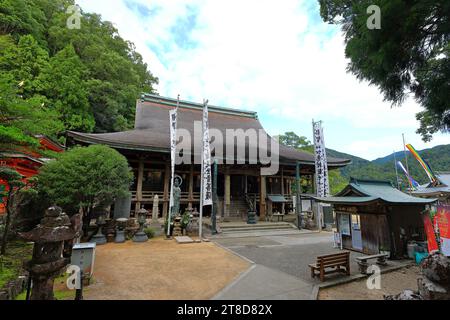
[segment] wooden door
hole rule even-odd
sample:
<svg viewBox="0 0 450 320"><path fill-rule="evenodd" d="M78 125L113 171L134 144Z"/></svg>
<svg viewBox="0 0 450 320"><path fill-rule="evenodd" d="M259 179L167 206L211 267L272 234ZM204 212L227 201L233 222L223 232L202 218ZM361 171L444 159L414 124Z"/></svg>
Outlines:
<svg viewBox="0 0 450 320"><path fill-rule="evenodd" d="M375 214L360 214L361 224L361 230L363 246L363 252L367 254L379 254L379 231L378 216Z"/></svg>

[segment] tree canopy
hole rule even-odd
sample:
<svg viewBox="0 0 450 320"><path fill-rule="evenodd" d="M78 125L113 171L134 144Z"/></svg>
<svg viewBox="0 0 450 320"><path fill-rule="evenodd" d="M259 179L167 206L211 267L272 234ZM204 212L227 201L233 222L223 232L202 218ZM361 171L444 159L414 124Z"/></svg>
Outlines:
<svg viewBox="0 0 450 320"><path fill-rule="evenodd" d="M141 56L136 50L134 44L121 38L116 28L109 22L103 21L99 15L80 12L80 29L70 29L66 26L71 14L66 10L74 4L74 0L1 0L0 8L0 143L33 145L33 134L43 134L62 139L62 135L65 130L74 130L86 132L107 132L125 130L133 126L136 100L142 92L156 93L153 86L159 81L148 69Z"/></svg>
<svg viewBox="0 0 450 320"><path fill-rule="evenodd" d="M80 208L85 213L90 213L94 207L111 204L116 197L125 195L129 193L129 187L133 177L131 170L125 157L115 150L103 145L92 145L88 147L77 147L63 153L56 159L45 164L40 170L38 177L38 188L39 192L46 196L52 203L64 208L69 214L77 213Z"/></svg>
<svg viewBox="0 0 450 320"><path fill-rule="evenodd" d="M402 104L411 92L424 109L415 116L421 122L417 132L421 134L424 141L432 140L432 135L438 131L449 132L450 128L450 48L449 44L450 32L450 1L441 0L319 0L322 19L326 22L341 25L345 35L346 47L345 51L346 57L350 59L348 70L362 80L367 80L371 84L377 86L384 95L384 99L398 105ZM372 15L366 12L371 5L377 5L380 9L381 29L368 29L367 20Z"/></svg>

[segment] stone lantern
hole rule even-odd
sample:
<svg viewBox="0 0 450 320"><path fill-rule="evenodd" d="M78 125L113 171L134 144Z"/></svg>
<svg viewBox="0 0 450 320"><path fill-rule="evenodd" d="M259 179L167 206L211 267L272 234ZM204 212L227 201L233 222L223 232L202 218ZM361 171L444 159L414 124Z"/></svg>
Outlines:
<svg viewBox="0 0 450 320"><path fill-rule="evenodd" d="M54 300L53 290L54 280L70 262L70 257L62 257L64 241L74 240L75 232L71 227L71 223L69 217L64 213L60 207L54 206L47 209L43 218L38 226L29 232L19 233L22 239L35 242L33 252L32 259L24 264L25 269L29 272L33 285L31 295L31 300Z"/></svg>
<svg viewBox="0 0 450 320"><path fill-rule="evenodd" d="M92 241L99 245L105 244L107 241L106 237L105 236L102 232L103 227L106 223L105 216L106 215L100 214L97 219L96 223L98 227L97 233L92 237Z"/></svg>
<svg viewBox="0 0 450 320"><path fill-rule="evenodd" d="M146 217L148 213L148 211L144 208L142 207L138 212L138 217L139 229L135 234L132 240L135 242L144 242L148 241L148 238L145 232L144 231L144 226L146 222Z"/></svg>

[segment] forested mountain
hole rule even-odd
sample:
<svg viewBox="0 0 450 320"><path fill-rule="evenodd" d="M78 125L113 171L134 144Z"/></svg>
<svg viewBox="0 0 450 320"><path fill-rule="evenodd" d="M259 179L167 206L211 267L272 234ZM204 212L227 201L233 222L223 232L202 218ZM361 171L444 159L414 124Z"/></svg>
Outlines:
<svg viewBox="0 0 450 320"><path fill-rule="evenodd" d="M394 158L394 154L393 153L385 157L379 158L364 165L352 164L341 170L341 174L346 178L352 177L382 180L388 180L395 183L396 179L395 175ZM430 166L434 172L445 171L450 171L450 145L441 145L431 148L418 151L421 156ZM425 172L416 159L407 151L408 165L410 173L415 180L422 184L428 182L428 179ZM402 182L402 187L406 187L408 182L403 172L398 168L398 175ZM397 152L395 156L397 161L401 161L406 168L404 153L403 151L401 152Z"/></svg>
<svg viewBox="0 0 450 320"><path fill-rule="evenodd" d="M33 134L43 134L62 139L62 133L66 130L75 130L87 132L100 132L124 130L132 127L134 121L135 101L142 92L154 92L154 86L158 80L149 70L141 55L135 51L134 44L121 38L117 30L110 22L102 21L100 15L81 12L79 16L70 6L74 5L74 0L0 0L0 145L33 144ZM72 19L79 19L79 28L68 28L68 22Z"/></svg>
<svg viewBox="0 0 450 320"><path fill-rule="evenodd" d="M338 170L330 170L330 187L333 194L337 193L345 187L351 177L363 179L386 180L391 182L396 186L396 175L394 163L394 153L387 156L371 161L353 155L326 148L327 156L352 160L351 164ZM448 145L442 145L431 148L418 151L421 156L431 167L434 172L445 171L450 171L450 144ZM277 136L281 144L312 153L314 152L314 146L303 136L299 136L293 132L285 132L287 133ZM415 180L421 184L423 184L429 181L425 172L416 159L407 151L408 165L410 173ZM406 189L408 186L408 182L403 172L398 168L398 175L401 188ZM401 161L406 168L404 152L395 152L396 161Z"/></svg>

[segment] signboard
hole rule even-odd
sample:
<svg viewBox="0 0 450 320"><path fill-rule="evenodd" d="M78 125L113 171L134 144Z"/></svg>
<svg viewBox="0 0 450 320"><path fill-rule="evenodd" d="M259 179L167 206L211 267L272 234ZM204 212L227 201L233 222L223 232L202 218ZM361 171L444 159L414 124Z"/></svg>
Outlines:
<svg viewBox="0 0 450 320"><path fill-rule="evenodd" d="M449 223L450 217L450 205L445 205L441 204L443 205L438 205L437 210L436 218L440 237L441 252L446 256L450 256L450 227Z"/></svg>
<svg viewBox="0 0 450 320"><path fill-rule="evenodd" d="M350 228L350 216L349 214L341 213L339 215L340 218L339 223L340 232L342 235L346 235L350 236L351 235Z"/></svg>
<svg viewBox="0 0 450 320"><path fill-rule="evenodd" d="M327 158L326 153L323 133L323 129L320 121L316 122L313 122L313 135L315 155L316 188L317 192L317 196L321 197L325 197L329 196L329 184L328 177Z"/></svg>
<svg viewBox="0 0 450 320"><path fill-rule="evenodd" d="M169 111L170 123L170 136L171 158L171 173L170 192L169 209L170 207L169 213L171 213L171 210L174 204L173 193L174 178L175 164L176 149L177 139L176 134L177 136L176 128L177 130L177 109L174 109Z"/></svg>
<svg viewBox="0 0 450 320"><path fill-rule="evenodd" d="M212 190L211 167L211 161L210 142L209 133L208 114L208 110L207 103L205 103L203 111L203 119L202 123L203 129L203 140L202 144L203 148L202 161L203 186L202 199L203 200L202 205L212 205Z"/></svg>

